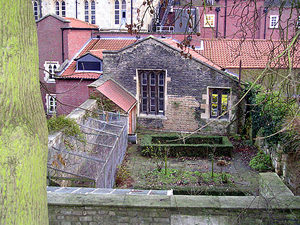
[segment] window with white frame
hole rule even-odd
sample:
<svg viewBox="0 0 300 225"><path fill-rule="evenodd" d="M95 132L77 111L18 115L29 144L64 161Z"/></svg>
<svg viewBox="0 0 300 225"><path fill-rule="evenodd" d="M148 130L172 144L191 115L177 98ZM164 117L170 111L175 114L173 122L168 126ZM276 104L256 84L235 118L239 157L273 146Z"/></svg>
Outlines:
<svg viewBox="0 0 300 225"><path fill-rule="evenodd" d="M279 16L277 15L271 15L270 18L270 24L269 28L278 28Z"/></svg>
<svg viewBox="0 0 300 225"><path fill-rule="evenodd" d="M215 27L215 15L213 14L205 14L204 17L204 27Z"/></svg>
<svg viewBox="0 0 300 225"><path fill-rule="evenodd" d="M141 70L143 71L139 71L140 89L140 112L145 114L164 115L165 109L165 71L147 70Z"/></svg>
<svg viewBox="0 0 300 225"><path fill-rule="evenodd" d="M50 94L46 94L46 102L47 110L47 114L55 114L56 112L56 105L57 107L56 99L56 95Z"/></svg>
<svg viewBox="0 0 300 225"><path fill-rule="evenodd" d="M226 88L209 88L209 99L210 117L213 118L218 118L216 117L225 118L229 118L229 111L228 113L229 108L228 105L229 101L230 89Z"/></svg>
<svg viewBox="0 0 300 225"><path fill-rule="evenodd" d="M54 83L55 81L55 73L58 69L59 68L59 64L58 61L45 61L44 67L45 69L44 73L45 75L44 80L48 83Z"/></svg>

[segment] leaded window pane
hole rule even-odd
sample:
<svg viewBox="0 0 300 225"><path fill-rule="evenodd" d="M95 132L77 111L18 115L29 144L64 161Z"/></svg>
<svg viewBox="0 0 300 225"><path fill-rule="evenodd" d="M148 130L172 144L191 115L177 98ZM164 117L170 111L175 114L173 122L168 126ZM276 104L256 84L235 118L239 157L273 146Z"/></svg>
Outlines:
<svg viewBox="0 0 300 225"><path fill-rule="evenodd" d="M140 74L141 96L142 99L141 112L145 113L156 114L164 114L164 78L164 72L160 73L158 73L151 71L142 71Z"/></svg>

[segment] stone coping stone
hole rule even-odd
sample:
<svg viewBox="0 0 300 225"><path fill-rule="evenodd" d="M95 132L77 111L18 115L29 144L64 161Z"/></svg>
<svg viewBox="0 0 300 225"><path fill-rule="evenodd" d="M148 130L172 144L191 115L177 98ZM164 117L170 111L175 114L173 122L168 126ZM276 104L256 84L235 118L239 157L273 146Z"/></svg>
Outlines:
<svg viewBox="0 0 300 225"><path fill-rule="evenodd" d="M193 209L197 208L201 209L216 209L239 210L247 208L248 209L264 209L271 206L274 209L293 209L300 210L300 196L279 196L276 198L266 199L265 197L257 196L190 196L180 195L176 196L172 195L168 196L164 195L133 195L125 193L121 194L84 194L53 191L48 192L48 204L51 205L85 206L122 207L134 207L157 208L173 208L186 210L187 208Z"/></svg>
<svg viewBox="0 0 300 225"><path fill-rule="evenodd" d="M269 197L288 196L294 196L294 195L291 190L287 187L276 173L271 172L267 172L265 173L260 173L260 195L264 196L265 197Z"/></svg>
<svg viewBox="0 0 300 225"><path fill-rule="evenodd" d="M104 194L123 195L171 195L169 194L173 192L170 190L147 190L127 189L122 189L102 188L90 188L70 187L56 187L48 186L47 188L47 192L50 193L54 192L57 193L67 193L86 194Z"/></svg>

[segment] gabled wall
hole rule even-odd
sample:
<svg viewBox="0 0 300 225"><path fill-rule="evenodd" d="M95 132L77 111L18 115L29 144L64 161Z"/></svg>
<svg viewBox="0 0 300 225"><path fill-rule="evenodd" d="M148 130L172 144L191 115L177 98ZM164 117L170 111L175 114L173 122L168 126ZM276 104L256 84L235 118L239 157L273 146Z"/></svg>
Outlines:
<svg viewBox="0 0 300 225"><path fill-rule="evenodd" d="M108 52L104 52L104 65L103 72L105 77L111 77L119 83L135 96L139 100L139 87L138 83L137 70L141 69L154 70L166 70L165 116L143 116L139 114L139 105L138 108L138 122L140 126L165 130L192 131L206 123L212 121L212 124L205 129L206 132L215 133L225 133L229 120L211 120L204 115L208 108L206 98L208 87L226 87L231 88L231 97L232 103L236 101L237 82L225 75L200 62L182 57L179 51L173 49L152 38L149 38L118 53Z"/></svg>

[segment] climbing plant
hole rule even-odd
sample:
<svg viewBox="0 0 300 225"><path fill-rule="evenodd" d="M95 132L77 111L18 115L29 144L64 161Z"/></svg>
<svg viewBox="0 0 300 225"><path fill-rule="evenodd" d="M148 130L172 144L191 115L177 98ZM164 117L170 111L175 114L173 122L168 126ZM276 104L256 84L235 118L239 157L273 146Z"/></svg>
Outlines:
<svg viewBox="0 0 300 225"><path fill-rule="evenodd" d="M253 88L252 88L248 95L248 112L250 112L250 116L248 116L248 124L251 120L252 130L252 137L255 138L259 136L265 137L268 144L273 145L290 143L289 147L290 146L295 146L295 142L299 141L299 137L295 139L297 136L293 124L293 119L296 115L298 106L295 98L289 98L280 92L276 91L270 91L264 90L261 86L257 85ZM286 151L290 150L286 145ZM250 83L248 87L252 86Z"/></svg>

